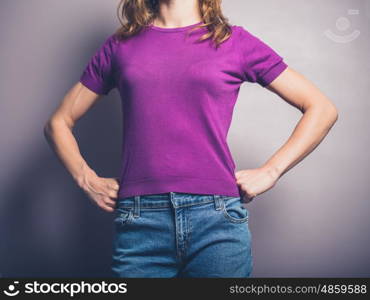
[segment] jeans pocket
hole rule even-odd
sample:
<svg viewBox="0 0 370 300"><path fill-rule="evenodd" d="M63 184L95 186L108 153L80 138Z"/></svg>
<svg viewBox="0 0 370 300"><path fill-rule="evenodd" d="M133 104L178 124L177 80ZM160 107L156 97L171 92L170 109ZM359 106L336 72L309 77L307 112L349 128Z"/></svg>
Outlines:
<svg viewBox="0 0 370 300"><path fill-rule="evenodd" d="M131 223L133 218L133 213L132 209L128 208L116 208L115 211L115 215L116 213L113 223L118 227L116 228L121 228Z"/></svg>
<svg viewBox="0 0 370 300"><path fill-rule="evenodd" d="M248 209L244 207L241 201L241 197L235 197L223 196L222 199L223 203L223 207L222 212L224 216L229 222L234 223L245 223L248 221L249 217L249 213Z"/></svg>

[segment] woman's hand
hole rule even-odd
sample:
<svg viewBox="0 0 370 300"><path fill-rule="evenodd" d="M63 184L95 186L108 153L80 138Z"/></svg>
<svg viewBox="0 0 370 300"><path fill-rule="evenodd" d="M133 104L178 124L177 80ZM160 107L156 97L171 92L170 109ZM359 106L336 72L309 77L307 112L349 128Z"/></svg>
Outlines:
<svg viewBox="0 0 370 300"><path fill-rule="evenodd" d="M99 177L93 172L84 178L84 185L81 185L83 189L91 200L98 206L104 210L108 212L113 212L116 205L116 200L118 196L119 182L118 178L107 178Z"/></svg>
<svg viewBox="0 0 370 300"><path fill-rule="evenodd" d="M238 185L242 195L242 202L250 202L256 196L272 188L278 180L279 176L278 172L271 168L265 167L261 167L261 168L241 170L235 173L236 181Z"/></svg>

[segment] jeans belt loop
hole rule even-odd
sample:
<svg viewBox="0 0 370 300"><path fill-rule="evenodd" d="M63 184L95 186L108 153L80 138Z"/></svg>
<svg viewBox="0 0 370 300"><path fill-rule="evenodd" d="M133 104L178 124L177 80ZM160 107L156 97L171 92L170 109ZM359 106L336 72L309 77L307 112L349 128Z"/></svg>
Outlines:
<svg viewBox="0 0 370 300"><path fill-rule="evenodd" d="M214 195L214 199L215 207L216 210L221 210L222 208L222 199L220 195Z"/></svg>
<svg viewBox="0 0 370 300"><path fill-rule="evenodd" d="M139 217L140 215L140 195L137 195L136 197L135 195L134 211L133 213L134 217Z"/></svg>

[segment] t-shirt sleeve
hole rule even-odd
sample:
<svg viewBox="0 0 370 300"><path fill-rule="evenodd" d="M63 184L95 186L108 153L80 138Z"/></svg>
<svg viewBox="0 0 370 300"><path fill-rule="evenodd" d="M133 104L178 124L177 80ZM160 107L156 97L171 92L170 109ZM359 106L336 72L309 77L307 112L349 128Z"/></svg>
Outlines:
<svg viewBox="0 0 370 300"><path fill-rule="evenodd" d="M114 35L110 35L103 43L95 52L88 62L79 79L82 84L94 92L100 94L107 95L115 86L114 72L115 68L114 61L115 61L114 57L116 42Z"/></svg>
<svg viewBox="0 0 370 300"><path fill-rule="evenodd" d="M241 26L239 26L239 36L238 45L241 61L242 77L243 81L255 82L264 87L268 85L284 71L288 66L277 52L260 39L249 32Z"/></svg>

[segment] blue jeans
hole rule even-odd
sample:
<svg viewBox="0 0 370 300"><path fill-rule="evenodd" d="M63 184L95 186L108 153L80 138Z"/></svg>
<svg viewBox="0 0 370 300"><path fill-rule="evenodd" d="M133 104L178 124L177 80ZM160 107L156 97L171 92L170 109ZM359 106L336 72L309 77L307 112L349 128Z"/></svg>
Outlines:
<svg viewBox="0 0 370 300"><path fill-rule="evenodd" d="M252 269L251 233L248 226L249 211L242 205L240 197L169 192L171 193L155 194L118 198L114 219L114 230L113 249L111 269L114 277L159 278L182 277L217 277L228 278L235 277L244 278L250 276Z"/></svg>

